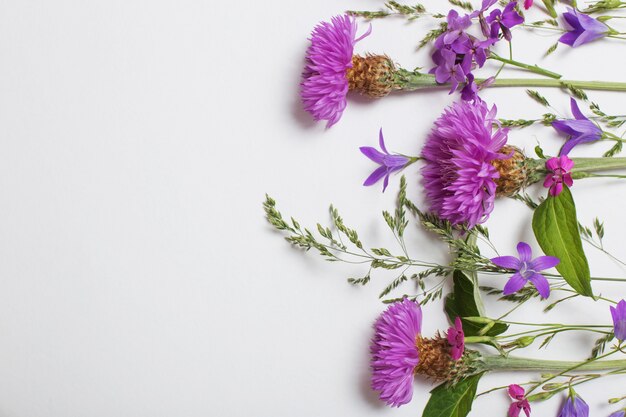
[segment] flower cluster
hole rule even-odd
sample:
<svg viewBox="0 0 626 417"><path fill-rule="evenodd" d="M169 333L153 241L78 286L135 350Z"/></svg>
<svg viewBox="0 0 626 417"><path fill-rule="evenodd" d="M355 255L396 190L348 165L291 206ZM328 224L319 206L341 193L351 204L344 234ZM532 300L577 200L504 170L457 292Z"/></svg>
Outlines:
<svg viewBox="0 0 626 417"><path fill-rule="evenodd" d="M465 84L462 90L462 99L467 100L474 100L479 87L474 82L475 78L472 72L476 67L482 68L490 54L490 47L503 37L507 40L511 40L511 28L525 21L515 9L517 3L513 0L502 10L495 8L487 17L483 16L498 0L483 0L482 7L478 10L462 16L455 10L451 10L447 16L447 30L434 41L435 51L432 56L435 67L431 69L430 73L435 75L436 81L441 84L450 83L450 93L454 92L460 84ZM467 32L476 17L479 18L482 33L485 39L479 39Z"/></svg>

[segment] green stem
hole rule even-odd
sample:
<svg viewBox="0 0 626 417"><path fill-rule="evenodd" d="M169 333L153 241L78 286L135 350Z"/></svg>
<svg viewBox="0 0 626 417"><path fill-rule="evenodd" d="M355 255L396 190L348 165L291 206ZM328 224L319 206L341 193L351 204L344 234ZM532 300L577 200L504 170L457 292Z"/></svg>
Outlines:
<svg viewBox="0 0 626 417"><path fill-rule="evenodd" d="M503 63L525 69L534 73L546 76L555 79L559 79L563 76L559 74L540 67L536 65L531 65L527 64L511 59L504 58L492 52L489 58Z"/></svg>
<svg viewBox="0 0 626 417"><path fill-rule="evenodd" d="M572 158L574 165L572 172L583 172L587 173L592 172L605 170L620 169L626 168L626 157L606 157L604 158Z"/></svg>
<svg viewBox="0 0 626 417"><path fill-rule="evenodd" d="M482 356L483 368L488 371L502 370L511 371L534 371L545 372L562 371L574 368L578 371L591 371L608 370L626 367L626 360L606 360L584 363L572 361L545 360L513 357L505 357L497 355L491 356Z"/></svg>

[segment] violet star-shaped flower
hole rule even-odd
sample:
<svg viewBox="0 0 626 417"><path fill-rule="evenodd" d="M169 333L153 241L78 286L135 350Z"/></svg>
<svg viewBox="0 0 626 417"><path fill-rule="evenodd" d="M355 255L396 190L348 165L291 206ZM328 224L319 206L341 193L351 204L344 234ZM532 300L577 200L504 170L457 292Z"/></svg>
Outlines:
<svg viewBox="0 0 626 417"><path fill-rule="evenodd" d="M385 146L382 127L379 132L379 144L382 152L372 147L360 147L360 151L367 157L374 162L380 165L377 169L373 171L363 184L365 186L370 186L374 184L384 177L383 192L387 189L390 174L403 168L411 161L407 156L390 154L387 150Z"/></svg>
<svg viewBox="0 0 626 417"><path fill-rule="evenodd" d="M559 417L589 417L589 407L582 398L577 395L573 397L568 397L565 403L558 416Z"/></svg>
<svg viewBox="0 0 626 417"><path fill-rule="evenodd" d="M548 281L540 272L555 266L561 261L557 258L552 256L542 256L532 259L532 249L526 242L518 242L517 249L520 258L512 256L504 256L492 258L491 262L500 267L517 271L509 280L504 287L503 295L508 295L516 292L523 288L528 281L534 285L542 298L548 298L550 293L550 287Z"/></svg>
<svg viewBox="0 0 626 417"><path fill-rule="evenodd" d="M548 175L547 175L543 185L545 188L549 188L549 194L552 196L557 196L563 191L563 183L569 187L573 186L573 179L571 173L571 171L574 166L574 162L564 154L563 156L550 158L546 163L546 167L549 171Z"/></svg>
<svg viewBox="0 0 626 417"><path fill-rule="evenodd" d="M600 38L607 36L611 29L605 24L584 13L580 13L576 10L572 8L568 8L568 12L564 13L563 15L566 25L570 30L559 38L559 42L566 44L572 47L576 47Z"/></svg>
<svg viewBox="0 0 626 417"><path fill-rule="evenodd" d="M456 317L454 327L450 327L447 332L447 339L450 346L450 355L454 361L458 361L462 356L464 352L465 346L465 338L461 320L460 317Z"/></svg>
<svg viewBox="0 0 626 417"><path fill-rule="evenodd" d="M509 408L508 415L510 417L518 417L521 411L523 410L527 417L531 416L530 415L531 409L529 402L525 397L525 390L520 386L515 384L511 384L508 388L508 394L515 402L512 403Z"/></svg>
<svg viewBox="0 0 626 417"><path fill-rule="evenodd" d="M576 101L571 97L571 111L575 118L574 120L559 120L552 122L552 126L558 131L566 134L570 136L570 138L563 146L559 154L560 155L566 155L576 146L583 143L595 142L601 139L603 132L598 126L583 115L578 106Z"/></svg>
<svg viewBox="0 0 626 417"><path fill-rule="evenodd" d="M614 332L615 336L618 340L622 341L626 340L626 300L621 300L616 307L610 307L614 325Z"/></svg>
<svg viewBox="0 0 626 417"><path fill-rule="evenodd" d="M501 30L506 40L510 41L512 37L510 30L511 28L524 22L524 19L515 9L517 2L512 0L502 11L499 9L493 10L485 20L491 25L491 30L490 37L496 39L497 39Z"/></svg>

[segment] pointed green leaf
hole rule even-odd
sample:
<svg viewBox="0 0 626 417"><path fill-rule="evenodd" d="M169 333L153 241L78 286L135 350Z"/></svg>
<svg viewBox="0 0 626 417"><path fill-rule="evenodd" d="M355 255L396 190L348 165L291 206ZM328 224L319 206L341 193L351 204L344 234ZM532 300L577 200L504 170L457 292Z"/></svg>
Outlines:
<svg viewBox="0 0 626 417"><path fill-rule="evenodd" d="M464 417L468 415L471 410L472 404L477 390L478 382L483 374L477 374L464 379L452 386L445 383L441 384L431 391L431 395L423 413L423 417Z"/></svg>
<svg viewBox="0 0 626 417"><path fill-rule="evenodd" d="M563 191L558 196L546 198L534 212L532 224L535 236L540 246L546 255L558 257L561 262L555 267L563 277L574 290L584 296L593 296L589 265L583 249L577 220L574 200L568 187L564 186Z"/></svg>
<svg viewBox="0 0 626 417"><path fill-rule="evenodd" d="M453 292L448 295L445 300L445 310L451 323L453 323L456 317L461 317L463 325L463 329L466 336L474 336L478 335L483 326L474 322L467 321L462 317L476 317L485 315L476 300L475 290L478 290L471 278L460 271L456 270L453 275L453 284L454 282ZM495 336L503 333L508 329L508 325L501 323L497 323L485 334L488 336Z"/></svg>

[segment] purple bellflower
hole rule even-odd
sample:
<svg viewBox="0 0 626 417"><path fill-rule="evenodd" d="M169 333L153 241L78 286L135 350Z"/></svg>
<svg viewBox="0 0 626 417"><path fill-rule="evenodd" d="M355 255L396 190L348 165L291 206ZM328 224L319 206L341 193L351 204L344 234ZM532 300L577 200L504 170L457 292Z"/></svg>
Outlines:
<svg viewBox="0 0 626 417"><path fill-rule="evenodd" d="M374 162L380 165L377 169L375 169L365 181L363 185L366 186L370 186L374 184L384 177L383 186L383 193L388 185L390 174L401 170L411 162L411 159L405 156L390 154L387 150L384 141L382 127L379 132L379 145L382 151L381 152L372 147L360 147L360 151L367 157Z"/></svg>
<svg viewBox="0 0 626 417"><path fill-rule="evenodd" d="M573 180L571 171L574 166L574 162L564 154L563 156L550 158L546 163L546 167L549 171L548 175L547 175L543 185L545 188L549 188L549 194L554 197L559 195L563 189L563 183L569 187L573 186Z"/></svg>
<svg viewBox="0 0 626 417"><path fill-rule="evenodd" d="M401 301L390 305L384 313L379 317L374 326L375 334L370 347L372 375L371 383L372 389L379 392L380 399L384 401L389 405L398 407L407 403L412 399L414 371L419 362L419 353L416 344L416 340L421 331L422 321L422 312L419 304L406 298Z"/></svg>
<svg viewBox="0 0 626 417"><path fill-rule="evenodd" d="M529 402L525 396L525 392L524 388L520 386L515 384L511 384L508 388L508 393L511 398L516 401L510 405L508 413L508 417L518 417L522 409L527 417L531 416L530 415L531 409Z"/></svg>
<svg viewBox="0 0 626 417"><path fill-rule="evenodd" d="M532 249L526 242L518 242L517 249L519 258L512 256L502 256L491 259L491 262L500 267L515 270L515 274L509 279L504 288L503 294L508 295L516 292L523 288L529 280L535 286L542 298L548 298L550 293L550 287L548 281L540 272L555 266L561 261L558 258L550 256L542 256L532 259Z"/></svg>
<svg viewBox="0 0 626 417"><path fill-rule="evenodd" d="M559 42L566 44L572 47L576 47L603 37L607 36L611 30L607 25L588 15L580 12L572 8L568 8L568 11L563 14L566 26L570 29L568 32L564 34L559 38Z"/></svg>
<svg viewBox="0 0 626 417"><path fill-rule="evenodd" d="M571 97L571 111L575 118L574 120L559 120L552 122L552 126L558 131L566 134L570 136L570 138L562 147L559 155L566 155L576 146L583 143L595 142L601 139L603 132L598 126L583 115L578 106L576 101Z"/></svg>
<svg viewBox="0 0 626 417"><path fill-rule="evenodd" d="M614 325L614 332L615 336L618 340L622 341L626 340L626 300L621 300L616 307L610 307Z"/></svg>
<svg viewBox="0 0 626 417"><path fill-rule="evenodd" d="M565 403L558 416L559 417L589 417L589 407L582 398L580 398L577 394L573 393L567 399Z"/></svg>
<svg viewBox="0 0 626 417"><path fill-rule="evenodd" d="M454 327L450 327L447 332L447 339L450 346L450 355L454 361L458 361L462 356L464 352L465 348L465 338L461 320L460 317L456 317Z"/></svg>
<svg viewBox="0 0 626 417"><path fill-rule="evenodd" d="M485 20L490 24L490 37L496 39L499 37L500 31L502 31L503 37L509 42L512 38L510 30L513 27L523 23L524 19L515 9L517 2L512 0L503 10L497 9L493 10Z"/></svg>
<svg viewBox="0 0 626 417"><path fill-rule="evenodd" d="M352 67L352 61L354 46L357 42L370 34L371 28L360 37L356 37L357 27L356 18L346 15L332 17L331 22L322 22L314 28L310 39L311 43L306 54L305 66L300 87L300 95L305 110L311 114L316 121L327 120L327 127L330 127L340 119L347 104L347 96L349 85L345 72Z"/></svg>

